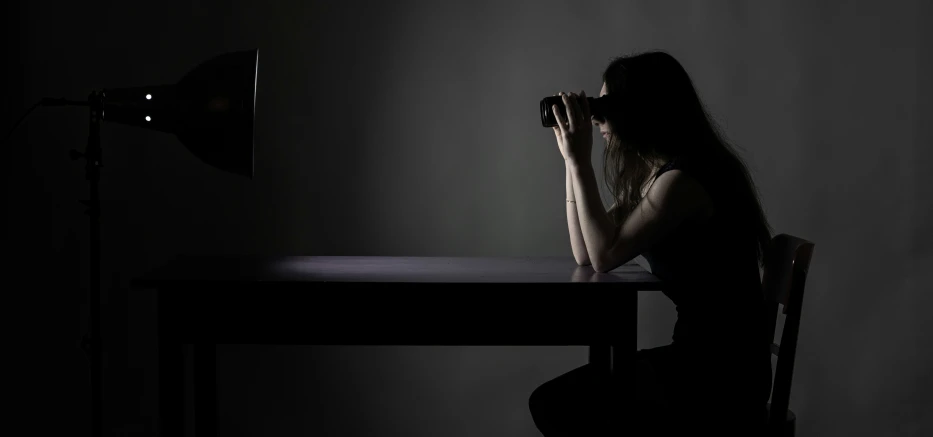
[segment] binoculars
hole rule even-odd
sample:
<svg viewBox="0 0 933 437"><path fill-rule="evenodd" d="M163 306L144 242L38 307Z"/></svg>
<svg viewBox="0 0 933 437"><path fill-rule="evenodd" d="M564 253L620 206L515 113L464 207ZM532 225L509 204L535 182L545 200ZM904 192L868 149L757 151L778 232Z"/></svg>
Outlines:
<svg viewBox="0 0 933 437"><path fill-rule="evenodd" d="M561 96L550 96L541 100L540 105L540 114L543 127L550 127L557 126L557 122L551 106L556 104L562 116L566 119L566 110ZM591 115L599 119L605 119L605 116L610 112L612 100L609 95L605 95L597 98L589 97L586 98L589 104ZM585 121L589 123L590 119Z"/></svg>

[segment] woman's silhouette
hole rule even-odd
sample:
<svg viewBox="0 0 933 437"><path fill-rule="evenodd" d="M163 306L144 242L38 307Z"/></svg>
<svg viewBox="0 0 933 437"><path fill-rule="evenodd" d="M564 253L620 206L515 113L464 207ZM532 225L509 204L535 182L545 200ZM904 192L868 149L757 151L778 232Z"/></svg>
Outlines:
<svg viewBox="0 0 933 437"><path fill-rule="evenodd" d="M592 264L597 271L609 271L640 254L648 261L654 274L670 285L664 294L676 304L677 316L671 344L635 352L636 375L622 375L621 395L634 422L620 425L624 428L664 434L676 431L744 431L763 422L771 387L770 339L768 335L759 269L772 234L748 169L708 115L685 69L669 53L654 51L614 59L604 72L601 96L608 95L613 109L602 120L590 116L585 95L563 94L567 115L559 116L555 134L567 166L568 225L574 256L580 265ZM585 365L540 385L529 398L530 410L537 427L546 437L604 434L620 406L610 403L609 383L599 370ZM606 141L604 177L616 203L606 212L599 199L589 155L592 140L590 122L601 130Z"/></svg>

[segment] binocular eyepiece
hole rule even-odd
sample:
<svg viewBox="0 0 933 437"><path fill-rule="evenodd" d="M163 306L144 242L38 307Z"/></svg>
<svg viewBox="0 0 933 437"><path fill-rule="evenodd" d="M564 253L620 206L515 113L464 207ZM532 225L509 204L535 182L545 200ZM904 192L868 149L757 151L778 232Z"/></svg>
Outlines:
<svg viewBox="0 0 933 437"><path fill-rule="evenodd" d="M566 110L561 96L550 96L541 100L540 105L540 114L543 127L550 127L557 126L557 122L551 106L556 104L562 116L566 119ZM592 116L598 119L605 119L605 117L610 111L610 95L605 95L597 98L589 97L586 98L589 104L590 111ZM590 119L585 122L589 123Z"/></svg>

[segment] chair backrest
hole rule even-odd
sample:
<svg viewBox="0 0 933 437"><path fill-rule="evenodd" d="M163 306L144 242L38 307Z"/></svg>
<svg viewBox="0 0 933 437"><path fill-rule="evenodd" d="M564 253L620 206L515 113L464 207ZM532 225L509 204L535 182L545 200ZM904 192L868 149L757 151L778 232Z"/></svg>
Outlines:
<svg viewBox="0 0 933 437"><path fill-rule="evenodd" d="M815 243L786 234L780 234L773 237L765 254L762 287L768 303L769 330L772 334L771 352L778 357L772 391L772 398L768 428L774 431L780 431L784 424L787 413L792 379L805 284ZM772 342L777 321L779 305L783 307L785 319L780 346Z"/></svg>

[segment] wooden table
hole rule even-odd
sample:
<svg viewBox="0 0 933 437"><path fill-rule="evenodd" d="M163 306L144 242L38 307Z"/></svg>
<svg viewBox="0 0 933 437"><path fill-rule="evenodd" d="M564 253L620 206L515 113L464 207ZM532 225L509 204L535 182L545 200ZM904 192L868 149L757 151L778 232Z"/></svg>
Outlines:
<svg viewBox="0 0 933 437"><path fill-rule="evenodd" d="M216 435L216 406L215 349L217 344L366 345L590 345L590 362L605 363L605 369L625 372L630 360L623 360L636 350L637 290L661 290L664 284L634 261L605 274L596 272L589 266L579 267L571 257L382 257L367 256L209 257L183 256L132 282L135 288L156 289L158 310L160 435L184 436L184 347L193 345L194 359L195 427L197 436Z"/></svg>

